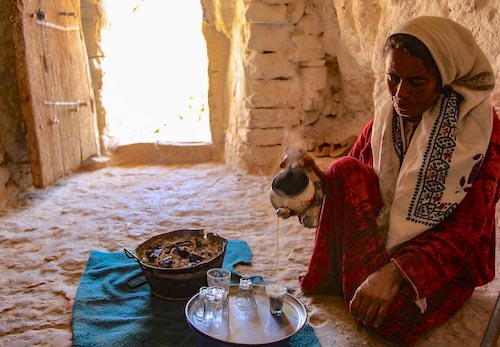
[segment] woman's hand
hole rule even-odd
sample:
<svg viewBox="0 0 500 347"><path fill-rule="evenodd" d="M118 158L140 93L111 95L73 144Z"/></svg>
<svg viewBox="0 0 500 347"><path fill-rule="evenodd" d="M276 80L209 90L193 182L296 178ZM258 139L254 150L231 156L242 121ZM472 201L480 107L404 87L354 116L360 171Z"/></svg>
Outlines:
<svg viewBox="0 0 500 347"><path fill-rule="evenodd" d="M298 148L292 147L285 147L285 156L283 160L280 164L280 168L284 168L290 166L295 166L301 168L307 167L311 168L318 177L323 181L325 176L324 172L318 167L311 156L307 154L304 150Z"/></svg>
<svg viewBox="0 0 500 347"><path fill-rule="evenodd" d="M389 306L393 301L397 295L401 286L405 280L394 262L390 262L379 270L369 275L365 281L359 286L349 304L350 313L365 324L377 327L383 322Z"/></svg>

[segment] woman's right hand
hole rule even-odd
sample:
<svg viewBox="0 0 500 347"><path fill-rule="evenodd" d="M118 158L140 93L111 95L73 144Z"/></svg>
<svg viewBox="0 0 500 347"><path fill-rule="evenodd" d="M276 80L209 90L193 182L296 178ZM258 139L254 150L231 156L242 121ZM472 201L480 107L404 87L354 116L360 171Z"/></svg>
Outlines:
<svg viewBox="0 0 500 347"><path fill-rule="evenodd" d="M280 164L280 168L283 168L291 166L295 166L299 168L311 168L318 177L323 181L325 176L324 172L318 167L313 158L302 149L294 147L285 147L285 156Z"/></svg>

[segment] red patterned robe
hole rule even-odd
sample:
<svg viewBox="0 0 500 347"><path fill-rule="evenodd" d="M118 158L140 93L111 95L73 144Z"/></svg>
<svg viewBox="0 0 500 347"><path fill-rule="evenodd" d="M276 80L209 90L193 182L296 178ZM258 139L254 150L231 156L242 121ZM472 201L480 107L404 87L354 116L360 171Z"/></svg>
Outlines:
<svg viewBox="0 0 500 347"><path fill-rule="evenodd" d="M454 211L443 222L403 244L390 257L386 252L383 238L376 225L376 217L383 206L378 186L378 179L372 167L371 135L373 119L365 128L347 157L342 158L331 165L325 175L325 197L317 230L313 252L306 275L301 278L301 287L305 293L343 295L347 305L360 284L371 274L390 261L395 261L407 281L390 307L382 325L376 329L383 337L401 344L410 345L420 338L422 334L448 320L471 296L475 288L491 281L495 274L495 208L500 195L499 183L500 175L500 121L494 113L494 124L489 146L483 163L475 180L466 196ZM427 308L423 313L415 303L416 299L426 298Z"/></svg>

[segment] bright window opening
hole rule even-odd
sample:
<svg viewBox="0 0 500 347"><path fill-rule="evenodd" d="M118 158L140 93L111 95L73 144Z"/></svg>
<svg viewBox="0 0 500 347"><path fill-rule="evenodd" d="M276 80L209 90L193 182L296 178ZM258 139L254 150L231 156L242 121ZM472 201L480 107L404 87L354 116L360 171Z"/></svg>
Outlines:
<svg viewBox="0 0 500 347"><path fill-rule="evenodd" d="M108 128L111 136L115 137L121 145L140 142L211 143L208 102L208 61L205 40L202 33L202 10L199 0L104 0L103 3L108 21L103 29L101 41L105 57L103 61L103 84L102 97L107 116Z"/></svg>

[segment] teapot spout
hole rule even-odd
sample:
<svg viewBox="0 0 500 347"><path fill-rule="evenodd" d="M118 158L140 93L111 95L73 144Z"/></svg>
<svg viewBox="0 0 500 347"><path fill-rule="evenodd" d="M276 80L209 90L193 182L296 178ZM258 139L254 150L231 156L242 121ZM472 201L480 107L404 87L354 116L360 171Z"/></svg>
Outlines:
<svg viewBox="0 0 500 347"><path fill-rule="evenodd" d="M281 208L277 208L276 211L277 216L283 219L287 219L292 215L292 211L289 209L285 207L279 207Z"/></svg>

